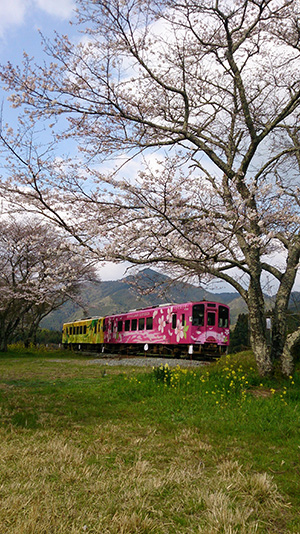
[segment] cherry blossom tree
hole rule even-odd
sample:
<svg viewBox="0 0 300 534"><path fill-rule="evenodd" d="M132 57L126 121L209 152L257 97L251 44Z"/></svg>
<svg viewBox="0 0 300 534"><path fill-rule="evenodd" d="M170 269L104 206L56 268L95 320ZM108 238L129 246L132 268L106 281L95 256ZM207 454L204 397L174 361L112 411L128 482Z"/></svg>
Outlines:
<svg viewBox="0 0 300 534"><path fill-rule="evenodd" d="M299 5L295 0L153 0L78 0L78 19L84 35L78 44L58 35L53 42L43 40L50 61L39 67L25 55L23 68L10 65L2 68L2 76L14 107L25 107L27 121L42 120L58 139L77 141L80 149L77 160L50 160L44 155L20 154L21 137L13 149L19 155L5 187L22 205L28 199L31 208L54 220L84 244L96 250L101 259L162 267L173 275L226 281L237 290L248 306L252 348L261 374L272 373L274 360L281 359L283 373L289 374L293 368L291 349L300 337L300 331L286 338L286 319L288 303L298 269L300 255L299 214L299 106L300 102L299 59L300 38ZM275 289L272 345L269 351L265 320L264 283L268 278Z"/></svg>
<svg viewBox="0 0 300 534"><path fill-rule="evenodd" d="M62 233L34 219L20 222L15 220L1 220L0 225L0 351L7 351L7 345L20 329L25 336L24 341L33 340L40 321L45 316L68 300L78 297L80 283L95 276L92 262L87 261L85 250L69 243Z"/></svg>

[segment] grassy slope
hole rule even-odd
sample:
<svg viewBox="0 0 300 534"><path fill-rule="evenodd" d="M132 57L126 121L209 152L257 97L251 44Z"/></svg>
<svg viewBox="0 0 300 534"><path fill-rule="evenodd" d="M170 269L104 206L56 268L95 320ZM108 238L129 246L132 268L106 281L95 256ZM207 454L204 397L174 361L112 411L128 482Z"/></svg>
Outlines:
<svg viewBox="0 0 300 534"><path fill-rule="evenodd" d="M0 493L1 497L0 530L11 534L124 533L206 533L275 533L300 532L300 494L299 490L300 422L299 410L300 382L298 373L288 380L260 381L249 353L222 360L215 366L194 371L159 369L154 372L131 368L112 368L57 353L37 354L11 352L0 359Z"/></svg>

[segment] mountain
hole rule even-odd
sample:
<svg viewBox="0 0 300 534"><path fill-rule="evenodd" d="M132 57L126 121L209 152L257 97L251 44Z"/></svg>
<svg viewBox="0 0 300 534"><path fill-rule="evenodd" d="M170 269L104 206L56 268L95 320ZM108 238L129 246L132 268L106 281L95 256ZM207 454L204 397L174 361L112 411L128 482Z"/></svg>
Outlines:
<svg viewBox="0 0 300 534"><path fill-rule="evenodd" d="M85 316L97 316L115 314L135 309L165 303L181 303L191 301L211 300L229 305L231 313L231 323L235 324L239 313L247 313L247 307L237 292L212 293L192 284L174 281L167 276L150 269L144 269L137 274L128 276L120 280L89 283L82 286L81 293L81 299L83 306L76 305L71 301L67 302L64 306L48 315L41 323L40 327L55 330L61 330L64 322L80 319Z"/></svg>
<svg viewBox="0 0 300 534"><path fill-rule="evenodd" d="M289 308L292 313L298 313L299 315L300 309L300 292L293 292L291 295L289 302Z"/></svg>

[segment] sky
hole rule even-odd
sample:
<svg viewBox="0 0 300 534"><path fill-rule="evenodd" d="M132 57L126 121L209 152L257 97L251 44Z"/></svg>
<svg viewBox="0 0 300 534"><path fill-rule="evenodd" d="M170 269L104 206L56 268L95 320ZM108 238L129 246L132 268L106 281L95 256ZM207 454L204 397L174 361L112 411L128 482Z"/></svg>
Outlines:
<svg viewBox="0 0 300 534"><path fill-rule="evenodd" d="M21 64L24 51L38 63L43 62L43 51L41 43L40 31L46 37L53 37L54 32L67 34L75 39L81 39L76 25L70 25L68 21L76 19L74 15L75 3L73 0L0 0L0 63L3 64L10 62L15 65ZM122 278L126 273L126 266L110 264L106 264L100 271L101 280L113 280ZM4 123L14 121L16 112L11 110L10 105L7 101L7 94L0 88Z"/></svg>
<svg viewBox="0 0 300 534"><path fill-rule="evenodd" d="M75 0L0 0L0 63L5 65L8 61L15 65L21 63L24 51L38 63L42 63L44 55L39 30L46 37L52 38L55 32L62 34L67 34L76 41L80 39L81 35L76 25L70 25L69 21L75 18ZM122 264L116 265L107 263L100 271L101 280L113 280L122 278L126 274L126 265ZM7 100L7 94L0 88L1 103L4 123L14 121L16 110L12 111ZM217 292L234 290L229 286L223 287L218 281L216 287L206 288ZM294 288L300 292L300 275Z"/></svg>
<svg viewBox="0 0 300 534"><path fill-rule="evenodd" d="M8 61L15 65L22 63L24 51L38 63L42 63L44 55L41 39L40 32L46 37L53 37L55 31L61 33L74 34L74 39L78 33L78 29L75 25L71 26L68 21L75 18L74 15L75 4L73 0L0 0L0 64L5 65ZM3 123L13 120L14 115L6 101L7 95L0 87L1 95L1 102L3 109Z"/></svg>
<svg viewBox="0 0 300 534"><path fill-rule="evenodd" d="M74 0L0 0L0 52L1 60L19 61L22 57L23 50L37 57L41 56L40 38L38 30L41 30L45 35L52 36L54 31L69 31L70 27L68 21L74 17Z"/></svg>

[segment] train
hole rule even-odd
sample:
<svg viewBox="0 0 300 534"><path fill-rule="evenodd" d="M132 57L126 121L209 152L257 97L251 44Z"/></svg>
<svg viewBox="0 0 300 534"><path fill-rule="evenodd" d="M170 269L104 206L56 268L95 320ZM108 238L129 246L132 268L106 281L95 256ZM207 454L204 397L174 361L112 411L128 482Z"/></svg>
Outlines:
<svg viewBox="0 0 300 534"><path fill-rule="evenodd" d="M132 354L137 353L164 355L171 355L181 357L196 355L220 355L227 352L229 344L230 312L229 307L221 303L205 300L198 302L188 302L180 304L166 303L139 309L130 310L129 312L106 316L91 317L71 322L64 323L62 334L62 344L64 348L71 348L75 350L88 351L93 350L104 353Z"/></svg>

